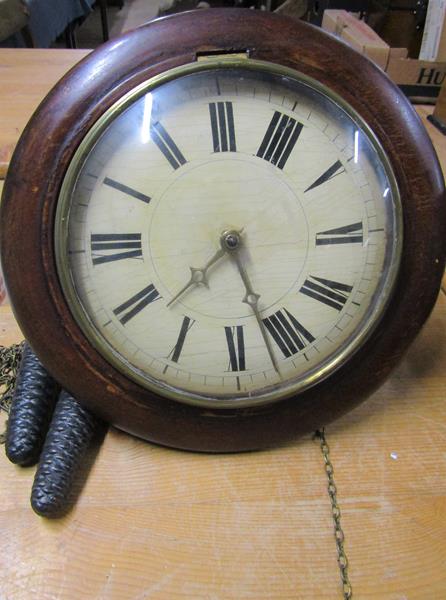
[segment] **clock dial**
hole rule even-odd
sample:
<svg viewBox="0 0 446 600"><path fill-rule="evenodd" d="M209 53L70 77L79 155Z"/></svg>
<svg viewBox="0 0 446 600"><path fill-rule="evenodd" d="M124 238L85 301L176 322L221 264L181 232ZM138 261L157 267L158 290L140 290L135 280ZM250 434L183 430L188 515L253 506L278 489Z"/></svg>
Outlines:
<svg viewBox="0 0 446 600"><path fill-rule="evenodd" d="M141 86L108 112L81 145L65 179L56 216L56 254L60 278L74 314L87 337L106 358L129 377L152 390L185 402L216 406L249 405L279 399L318 382L344 363L361 345L379 321L392 291L401 248L401 219L398 192L392 172L374 136L353 111L330 92L305 77L246 59L238 67L200 63Z"/></svg>

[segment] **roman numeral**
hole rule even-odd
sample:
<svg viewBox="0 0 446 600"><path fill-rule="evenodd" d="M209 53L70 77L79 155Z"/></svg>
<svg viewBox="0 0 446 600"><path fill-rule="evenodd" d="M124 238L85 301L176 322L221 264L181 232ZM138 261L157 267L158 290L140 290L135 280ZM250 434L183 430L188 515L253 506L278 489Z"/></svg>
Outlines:
<svg viewBox="0 0 446 600"><path fill-rule="evenodd" d="M287 310L283 308L267 318L263 319L263 323L282 352L285 358L289 357L304 349L307 345L315 340L311 333Z"/></svg>
<svg viewBox="0 0 446 600"><path fill-rule="evenodd" d="M175 170L187 162L183 155L170 136L161 124L160 122L152 123L150 129L151 138L155 143L168 161Z"/></svg>
<svg viewBox="0 0 446 600"><path fill-rule="evenodd" d="M142 258L142 253L141 234L137 233L129 233L125 234L91 234L91 248L93 265L101 264L129 258Z"/></svg>
<svg viewBox="0 0 446 600"><path fill-rule="evenodd" d="M229 360L228 371L242 371L246 370L245 359L245 350L244 339L243 326L238 326L230 327L224 326L229 355Z"/></svg>
<svg viewBox="0 0 446 600"><path fill-rule="evenodd" d="M328 181L337 175L338 175L346 171L345 170L340 160L338 160L332 165L311 185L306 189L304 193L309 191L319 186Z"/></svg>
<svg viewBox="0 0 446 600"><path fill-rule="evenodd" d="M223 152L227 151L236 152L236 146L233 109L232 102L209 103L210 118L213 143L213 148L214 152Z"/></svg>
<svg viewBox="0 0 446 600"><path fill-rule="evenodd" d="M363 229L362 222L358 222L353 224L329 230L317 233L316 236L316 245L325 245L351 243L363 243Z"/></svg>
<svg viewBox="0 0 446 600"><path fill-rule="evenodd" d="M279 112L275 111L262 142L257 153L257 156L266 160L277 166L278 168L283 169L291 153L302 130L303 126L300 122L298 122L293 118Z"/></svg>
<svg viewBox="0 0 446 600"><path fill-rule="evenodd" d="M153 302L161 298L161 297L153 284L151 284L133 296L125 302L112 311L119 319L122 325L124 325L131 319L141 312L142 309Z"/></svg>
<svg viewBox="0 0 446 600"><path fill-rule="evenodd" d="M339 311L343 308L348 298L348 294L353 290L352 286L334 281L309 275L309 279L306 279L303 285L299 291L304 294L325 304Z"/></svg>
<svg viewBox="0 0 446 600"><path fill-rule="evenodd" d="M150 197L136 190L110 178L105 177L103 181L104 184L117 190L127 195L137 199L145 203L150 203L151 199Z"/></svg>
<svg viewBox="0 0 446 600"><path fill-rule="evenodd" d="M182 323L177 341L174 347L168 356L173 362L178 362L187 334L195 322L195 320L185 316ZM167 369L167 365L164 371L164 373Z"/></svg>

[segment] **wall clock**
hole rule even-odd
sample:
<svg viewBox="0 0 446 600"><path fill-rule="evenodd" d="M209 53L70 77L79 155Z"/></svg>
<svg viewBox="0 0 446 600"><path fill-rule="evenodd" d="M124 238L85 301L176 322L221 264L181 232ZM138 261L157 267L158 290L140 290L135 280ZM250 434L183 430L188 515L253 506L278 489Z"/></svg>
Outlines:
<svg viewBox="0 0 446 600"><path fill-rule="evenodd" d="M329 422L369 395L386 378L426 319L435 301L444 265L445 215L443 176L427 135L407 100L379 69L330 35L303 23L256 11L214 10L181 14L153 22L101 47L73 69L48 95L25 130L11 164L2 202L2 255L6 279L17 319L27 339L56 380L100 417L133 434L161 444L201 451L230 451L254 449L282 442Z"/></svg>

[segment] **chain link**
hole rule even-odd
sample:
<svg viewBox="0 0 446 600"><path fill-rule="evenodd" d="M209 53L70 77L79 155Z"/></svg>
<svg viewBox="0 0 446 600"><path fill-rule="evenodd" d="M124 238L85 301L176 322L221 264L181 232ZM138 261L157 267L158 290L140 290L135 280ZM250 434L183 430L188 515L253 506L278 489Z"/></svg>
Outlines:
<svg viewBox="0 0 446 600"><path fill-rule="evenodd" d="M341 513L337 498L337 489L334 480L334 471L330 456L329 447L326 438L324 428L315 432L314 439L318 439L324 461L328 484L327 488L332 510L332 516L334 527L334 533L336 545L344 600L352 600L352 587L349 580L348 569L348 562L344 547L344 535L341 524Z"/></svg>
<svg viewBox="0 0 446 600"><path fill-rule="evenodd" d="M20 343L12 345L8 347L0 346L0 409L9 412L18 368L22 354L24 341ZM0 443L4 443L5 439L5 434L0 432Z"/></svg>

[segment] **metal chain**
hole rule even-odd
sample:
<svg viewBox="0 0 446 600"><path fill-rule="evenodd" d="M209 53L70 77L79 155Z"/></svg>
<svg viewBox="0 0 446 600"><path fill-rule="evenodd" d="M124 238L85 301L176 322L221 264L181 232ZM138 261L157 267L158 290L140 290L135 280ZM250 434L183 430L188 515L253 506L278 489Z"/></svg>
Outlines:
<svg viewBox="0 0 446 600"><path fill-rule="evenodd" d="M12 345L8 347L0 346L0 409L9 412L18 368L22 354L24 342ZM4 443L5 439L5 434L0 432L0 443Z"/></svg>
<svg viewBox="0 0 446 600"><path fill-rule="evenodd" d="M325 465L325 469L328 481L328 486L327 488L332 510L332 515L334 527L334 533L338 557L338 562L342 585L343 596L344 600L352 600L352 587L349 580L348 569L348 562L344 547L344 535L341 524L341 513L337 498L337 489L334 480L334 471L329 452L329 448L325 434L325 428L315 431L314 438L319 440L321 450Z"/></svg>
<svg viewBox="0 0 446 600"><path fill-rule="evenodd" d="M329 447L326 438L324 428L315 432L314 439L319 440L320 446L324 461L328 482L327 488L332 510L332 515L334 526L334 532L338 558L344 600L352 600L352 588L349 580L348 571L348 562L344 547L344 535L341 524L341 514L337 499L337 489L334 480L334 471L330 456ZM10 407L18 367L20 363L24 341L18 344L14 344L9 347L0 346L0 408L8 412ZM0 443L4 442L4 435L0 434Z"/></svg>

